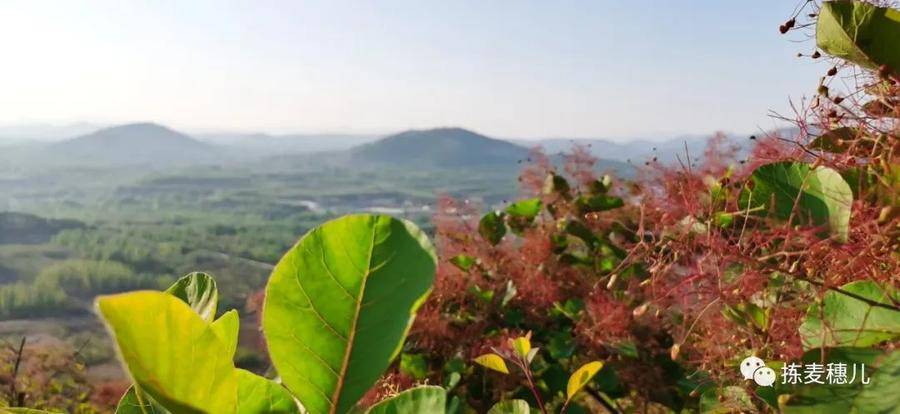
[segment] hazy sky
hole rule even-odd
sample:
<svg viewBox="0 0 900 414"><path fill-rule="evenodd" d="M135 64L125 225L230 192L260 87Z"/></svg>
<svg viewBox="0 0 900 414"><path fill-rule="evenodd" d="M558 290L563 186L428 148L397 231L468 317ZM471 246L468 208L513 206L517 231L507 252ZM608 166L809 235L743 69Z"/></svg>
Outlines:
<svg viewBox="0 0 900 414"><path fill-rule="evenodd" d="M794 56L813 47L812 42L798 43L778 34L777 26L790 15L796 2L788 0L520 1L219 1L4 1L0 4L0 123L84 121L106 123L150 120L189 130L208 129L263 130L273 132L379 132L454 125L502 137L617 137L725 131L748 132L776 125L767 115L769 109L788 113L788 100L814 91L822 67Z"/></svg>

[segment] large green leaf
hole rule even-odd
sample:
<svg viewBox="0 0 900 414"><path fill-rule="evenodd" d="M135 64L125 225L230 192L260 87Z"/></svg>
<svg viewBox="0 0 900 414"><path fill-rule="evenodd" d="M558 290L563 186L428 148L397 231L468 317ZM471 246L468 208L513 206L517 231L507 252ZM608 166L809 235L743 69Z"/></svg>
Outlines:
<svg viewBox="0 0 900 414"><path fill-rule="evenodd" d="M823 3L820 9L816 32L817 46L829 54L871 69L875 69L882 65L886 65L896 73L900 73L900 11L889 8L884 8L858 1L829 1Z"/></svg>
<svg viewBox="0 0 900 414"><path fill-rule="evenodd" d="M522 400L505 400L507 401L502 401L494 405L488 412L488 414L530 414L530 407L526 401Z"/></svg>
<svg viewBox="0 0 900 414"><path fill-rule="evenodd" d="M216 313L218 301L218 293L215 280L210 275L200 272L193 272L181 278L165 291L180 299L191 306L201 317L204 320L208 322L212 321Z"/></svg>
<svg viewBox="0 0 900 414"><path fill-rule="evenodd" d="M793 218L795 222L808 223L819 226L827 226L833 235L840 241L847 241L853 198L852 190L838 172L825 166L812 169L807 164L795 162L778 162L758 167L751 176L753 187L742 192L741 201L743 207L772 207L768 211L780 219Z"/></svg>
<svg viewBox="0 0 900 414"><path fill-rule="evenodd" d="M348 412L381 375L397 354L419 307L431 290L436 264L435 252L427 237L412 223L385 216L352 215L328 222L305 235L277 264L267 285L262 324L272 360L286 386L311 414Z"/></svg>
<svg viewBox="0 0 900 414"><path fill-rule="evenodd" d="M184 302L173 296L162 292L141 291L137 292L99 297L96 302L99 312L114 338L119 353L130 375L141 391L149 395L162 406L175 414L212 412L219 413L232 413L236 409L237 375L226 347L207 323Z"/></svg>
<svg viewBox="0 0 900 414"><path fill-rule="evenodd" d="M442 387L432 386L419 386L405 391L384 400L372 406L367 412L367 414L411 414L416 413L441 414L445 412L446 402L446 392Z"/></svg>
<svg viewBox="0 0 900 414"><path fill-rule="evenodd" d="M892 304L891 295L898 300L897 292L887 292L871 281L856 281L842 286L841 290L849 293L850 295L830 290L825 294L821 305L811 305L799 330L805 349L824 347L868 346L900 337L900 311L889 309ZM851 295L861 297L889 307L874 306Z"/></svg>
<svg viewBox="0 0 900 414"><path fill-rule="evenodd" d="M289 414L300 413L299 407L286 388L273 381L244 370L237 369L238 381L237 414Z"/></svg>
<svg viewBox="0 0 900 414"><path fill-rule="evenodd" d="M895 392L900 388L900 352L894 351L888 354L872 348L828 348L823 359L821 349L809 351L803 357L804 364L815 363L844 363L846 367L847 380L854 379L854 382L843 385L813 384L794 386L777 385L777 394L788 394L789 398L779 398L782 403L781 412L788 414L843 414L848 413L865 414L870 413L875 414L900 413L900 393ZM863 385L862 370L864 365L868 383ZM854 364L856 372L854 377Z"/></svg>

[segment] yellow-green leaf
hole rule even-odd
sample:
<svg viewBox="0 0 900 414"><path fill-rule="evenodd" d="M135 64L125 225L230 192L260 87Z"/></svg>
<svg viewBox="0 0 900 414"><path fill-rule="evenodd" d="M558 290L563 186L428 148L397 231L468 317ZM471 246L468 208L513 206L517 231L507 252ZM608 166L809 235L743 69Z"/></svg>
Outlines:
<svg viewBox="0 0 900 414"><path fill-rule="evenodd" d="M518 337L510 340L510 342L517 355L518 355L522 358L526 358L531 351L531 347L530 340L528 336Z"/></svg>
<svg viewBox="0 0 900 414"><path fill-rule="evenodd" d="M183 301L169 294L151 291L140 291L130 293L106 296L97 299L97 308L113 337L119 353L130 375L141 391L149 395L163 407L175 414L212 412L225 414L236 412L237 374L230 357L229 351L209 325Z"/></svg>
<svg viewBox="0 0 900 414"><path fill-rule="evenodd" d="M238 342L240 320L237 310L230 310L209 325L225 346L232 358L235 354Z"/></svg>
<svg viewBox="0 0 900 414"><path fill-rule="evenodd" d="M603 367L603 363L599 361L594 361L584 365L577 370L570 376L567 386L567 400L571 400L599 371Z"/></svg>
<svg viewBox="0 0 900 414"><path fill-rule="evenodd" d="M491 353L489 354L482 355L474 359L475 362L489 369L500 372L505 374L509 374L509 371L505 362L502 357L496 354Z"/></svg>

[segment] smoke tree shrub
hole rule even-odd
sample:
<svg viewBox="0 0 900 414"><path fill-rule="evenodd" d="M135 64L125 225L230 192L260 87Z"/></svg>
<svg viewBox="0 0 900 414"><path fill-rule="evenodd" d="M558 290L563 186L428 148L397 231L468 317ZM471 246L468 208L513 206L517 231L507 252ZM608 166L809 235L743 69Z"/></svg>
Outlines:
<svg viewBox="0 0 900 414"><path fill-rule="evenodd" d="M533 406L562 406L566 390L561 375L594 358L606 363L578 409L601 410L603 403L615 402L614 410L661 408L671 409L816 411L829 406L872 413L891 403L869 401L864 396L889 389L899 375L894 368L900 328L900 198L900 161L898 157L900 99L896 58L900 45L898 11L860 2L808 3L783 27L785 32L812 26L796 22L804 17L818 21L818 47L838 57L823 78L815 98L796 111L797 135L751 137L757 143L747 159L739 159L722 135L714 138L704 154L683 154L673 166L649 160L632 183L596 176L585 149L576 149L560 168L538 152L520 178L524 198L483 217L483 207L447 197L440 199L434 219L440 258L434 294L424 306L406 347L408 352L427 356L431 381L440 382L459 372L463 378L450 393L469 409L484 413L497 401L513 395ZM797 386L758 387L734 374L739 360L754 354L768 361L854 361L846 347L865 348L879 380L868 388ZM535 356L534 382L511 380L505 375L473 369L473 363L486 363L484 353L530 331L535 341L548 345ZM840 95L829 88L842 72L857 89ZM539 213L516 216L523 204L540 207ZM388 381L401 381L405 373L400 368Z"/></svg>

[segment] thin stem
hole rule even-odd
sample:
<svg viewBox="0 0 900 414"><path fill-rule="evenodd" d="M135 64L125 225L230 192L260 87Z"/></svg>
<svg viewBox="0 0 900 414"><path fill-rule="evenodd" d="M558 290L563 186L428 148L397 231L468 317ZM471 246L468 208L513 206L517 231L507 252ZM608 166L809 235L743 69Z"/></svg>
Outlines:
<svg viewBox="0 0 900 414"><path fill-rule="evenodd" d="M16 404L20 406L24 405L24 393L19 393L17 389L17 377L20 365L22 358L24 346L26 342L26 337L23 336L19 345L18 349L16 353L16 358L12 375L12 379L10 384L11 392L11 397L18 403Z"/></svg>
<svg viewBox="0 0 900 414"><path fill-rule="evenodd" d="M518 357L519 361L518 362L520 366L525 374L528 384L529 388L532 392L540 409L542 414L548 414L534 382L530 368L527 362L523 357Z"/></svg>
<svg viewBox="0 0 900 414"><path fill-rule="evenodd" d="M590 387L585 387L585 391L595 400L601 404L609 412L613 414L620 414L621 411L607 402L599 392Z"/></svg>

